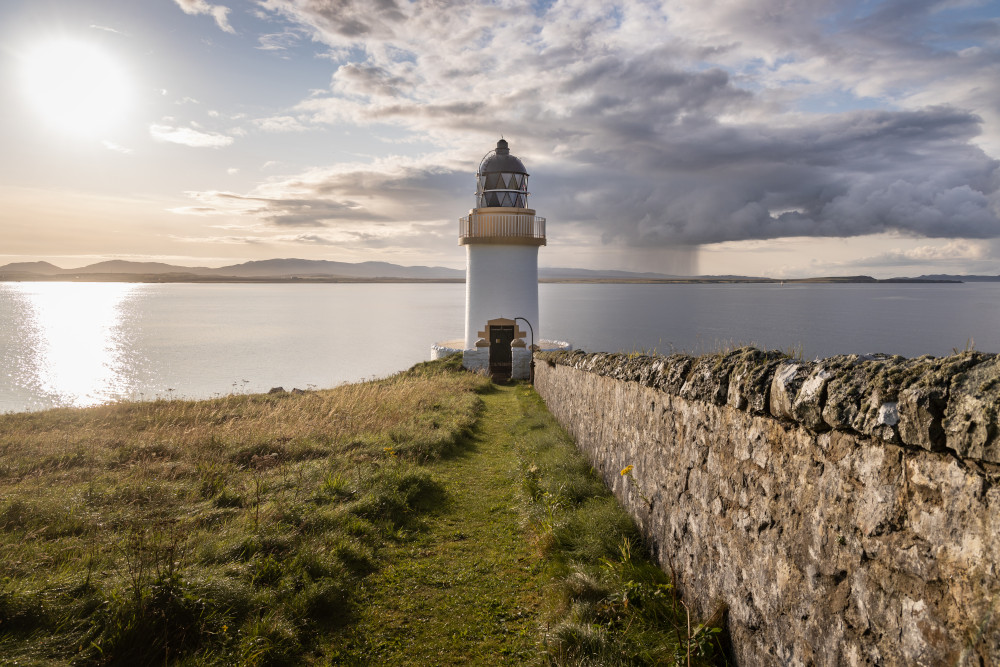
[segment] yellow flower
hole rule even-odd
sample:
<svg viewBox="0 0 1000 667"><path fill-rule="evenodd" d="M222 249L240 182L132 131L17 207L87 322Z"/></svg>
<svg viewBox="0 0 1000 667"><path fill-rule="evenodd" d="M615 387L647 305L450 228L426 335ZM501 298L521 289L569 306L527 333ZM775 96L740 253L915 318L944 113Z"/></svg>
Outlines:
<svg viewBox="0 0 1000 667"><path fill-rule="evenodd" d="M623 476L630 475L633 470L633 465L629 465L627 466L621 470L620 475Z"/></svg>

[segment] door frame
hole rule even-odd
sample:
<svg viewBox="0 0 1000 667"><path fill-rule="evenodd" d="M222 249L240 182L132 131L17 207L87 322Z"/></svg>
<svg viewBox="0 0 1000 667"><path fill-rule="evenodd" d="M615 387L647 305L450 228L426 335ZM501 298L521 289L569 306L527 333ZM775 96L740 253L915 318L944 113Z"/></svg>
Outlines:
<svg viewBox="0 0 1000 667"><path fill-rule="evenodd" d="M510 379L513 369L513 351L510 352L510 362L503 368L496 368L499 373L495 372L495 364L492 351L494 343L492 337L492 328L497 327L512 328L513 334L510 343L527 338L527 332L521 330L515 320L507 318L495 318L487 321L483 331L478 332L478 337L484 339L489 342L490 346L489 365L489 373L500 379Z"/></svg>

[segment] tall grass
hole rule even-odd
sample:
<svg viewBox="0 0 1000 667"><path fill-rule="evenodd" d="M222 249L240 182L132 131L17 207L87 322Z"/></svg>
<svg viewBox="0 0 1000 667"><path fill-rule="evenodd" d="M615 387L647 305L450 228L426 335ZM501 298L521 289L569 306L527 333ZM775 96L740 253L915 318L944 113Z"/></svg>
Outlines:
<svg viewBox="0 0 1000 667"><path fill-rule="evenodd" d="M158 663L264 665L308 663L321 632L350 621L357 582L377 565L381 546L419 525L421 512L440 500L441 487L419 463L437 459L461 442L475 421L486 380L437 364L422 365L387 379L302 394L234 395L207 401L160 401L0 416L0 655L10 662L95 665L125 665Z"/></svg>
<svg viewBox="0 0 1000 667"><path fill-rule="evenodd" d="M546 629L542 643L543 662L552 665L598 665L604 667L643 665L692 665L725 664L719 617L702 624L692 618L666 575L649 558L645 544L632 521L576 449L569 435L553 420L536 393L524 387L518 395L524 416L515 429L519 477L522 488L524 514L553 582L548 607Z"/></svg>

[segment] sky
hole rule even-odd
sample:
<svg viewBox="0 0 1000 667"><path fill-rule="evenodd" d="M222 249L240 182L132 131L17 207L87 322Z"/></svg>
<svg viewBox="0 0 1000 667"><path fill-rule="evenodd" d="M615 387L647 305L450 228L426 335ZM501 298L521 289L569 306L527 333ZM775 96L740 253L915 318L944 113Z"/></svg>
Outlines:
<svg viewBox="0 0 1000 667"><path fill-rule="evenodd" d="M412 0L3 0L0 17L0 263L43 260L68 268L113 258L209 267L279 257L464 267L457 220L474 205L475 167L501 136L528 167L532 207L547 220L548 245L540 250L540 265L687 274L904 276L937 273L1000 274L1000 3L971 0L669 0L665 2Z"/></svg>

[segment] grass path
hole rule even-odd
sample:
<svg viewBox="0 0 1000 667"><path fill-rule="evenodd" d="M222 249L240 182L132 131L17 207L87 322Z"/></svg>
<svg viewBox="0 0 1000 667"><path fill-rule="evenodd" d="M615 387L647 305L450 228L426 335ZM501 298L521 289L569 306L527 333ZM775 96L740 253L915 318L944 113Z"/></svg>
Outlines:
<svg viewBox="0 0 1000 667"><path fill-rule="evenodd" d="M520 665L537 660L538 617L544 583L541 559L527 538L517 507L518 484L515 478L512 427L522 417L514 387L499 386L482 396L485 405L469 446L460 453L433 465L433 476L443 484L448 500L440 510L427 518L425 528L410 539L387 546L383 556L384 566L365 580L358 598L356 623L336 643L346 640L346 647L330 653L334 664L416 665L501 664Z"/></svg>

